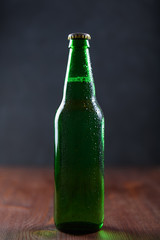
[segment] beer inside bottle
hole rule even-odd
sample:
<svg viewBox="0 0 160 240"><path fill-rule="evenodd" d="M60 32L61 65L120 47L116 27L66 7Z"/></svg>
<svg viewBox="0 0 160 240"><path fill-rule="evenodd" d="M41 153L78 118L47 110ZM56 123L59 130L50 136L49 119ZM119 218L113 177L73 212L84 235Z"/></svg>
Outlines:
<svg viewBox="0 0 160 240"><path fill-rule="evenodd" d="M91 66L89 52L89 43L90 35L82 33L69 34L69 55L62 102L56 113L55 120L55 153L54 170L55 184L54 207L54 219L56 227L61 231L69 233L86 233L98 231L103 226L104 214L104 117L102 111L97 102L95 94L95 89Z"/></svg>

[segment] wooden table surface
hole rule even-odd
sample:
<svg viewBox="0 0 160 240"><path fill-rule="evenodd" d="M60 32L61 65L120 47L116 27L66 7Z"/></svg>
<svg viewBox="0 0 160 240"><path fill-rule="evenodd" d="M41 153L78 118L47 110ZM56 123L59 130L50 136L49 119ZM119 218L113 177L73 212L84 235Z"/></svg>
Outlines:
<svg viewBox="0 0 160 240"><path fill-rule="evenodd" d="M107 169L105 172L105 215L104 226L99 232L80 236L71 235L62 233L57 230L54 225L53 212L53 196L54 192L53 185L53 170L49 169L23 168L1 168L0 169L0 240L29 240L33 239L38 240L49 240L54 239L71 240L75 239L88 240L96 239L107 240L156 240L160 239L160 184L160 169L156 168L148 169Z"/></svg>

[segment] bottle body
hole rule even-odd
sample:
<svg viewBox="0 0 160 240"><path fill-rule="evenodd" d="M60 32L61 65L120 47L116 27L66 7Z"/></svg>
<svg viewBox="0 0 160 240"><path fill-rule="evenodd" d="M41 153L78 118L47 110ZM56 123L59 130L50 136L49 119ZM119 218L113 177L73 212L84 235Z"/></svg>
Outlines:
<svg viewBox="0 0 160 240"><path fill-rule="evenodd" d="M56 226L60 231L75 233L79 233L93 232L98 230L103 226L104 212L104 117L101 109L98 104L94 95L93 82L89 81L73 81L71 80L66 82L66 95L57 111L55 118L55 160L54 164L55 184L54 211L54 218Z"/></svg>

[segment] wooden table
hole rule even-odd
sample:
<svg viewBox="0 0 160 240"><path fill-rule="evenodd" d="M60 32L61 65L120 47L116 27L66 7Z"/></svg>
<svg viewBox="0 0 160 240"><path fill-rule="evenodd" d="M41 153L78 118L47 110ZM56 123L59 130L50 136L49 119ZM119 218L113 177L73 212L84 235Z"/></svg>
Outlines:
<svg viewBox="0 0 160 240"><path fill-rule="evenodd" d="M105 219L103 228L99 232L91 234L79 236L71 235L62 233L57 230L54 225L53 212L53 171L49 169L27 168L1 168L0 169L0 240L29 240L33 239L38 240L46 240L57 239L68 240L77 239L90 240L94 239L109 240L156 240L160 239L160 211L159 207L160 201L160 180L160 169L156 168L152 169L107 169L105 172Z"/></svg>

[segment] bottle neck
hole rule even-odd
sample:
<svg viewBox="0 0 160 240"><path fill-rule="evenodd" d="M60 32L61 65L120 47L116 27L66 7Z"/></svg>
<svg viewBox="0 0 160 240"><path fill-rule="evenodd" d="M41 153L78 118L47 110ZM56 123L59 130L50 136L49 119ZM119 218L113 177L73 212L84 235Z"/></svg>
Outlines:
<svg viewBox="0 0 160 240"><path fill-rule="evenodd" d="M65 80L64 92L63 96L64 100L71 99L78 99L91 98L95 97L95 90L93 76L91 66L89 51L89 44L88 40L78 39L74 39L69 41L69 54L67 68Z"/></svg>

